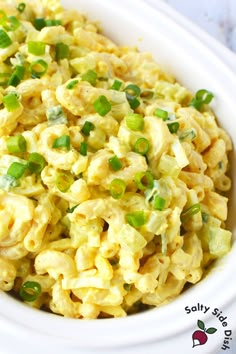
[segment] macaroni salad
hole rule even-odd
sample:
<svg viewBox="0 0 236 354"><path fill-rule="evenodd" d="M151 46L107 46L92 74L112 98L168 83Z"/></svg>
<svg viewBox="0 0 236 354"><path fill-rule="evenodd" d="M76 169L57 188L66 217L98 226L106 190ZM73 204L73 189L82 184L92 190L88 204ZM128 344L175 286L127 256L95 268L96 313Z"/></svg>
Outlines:
<svg viewBox="0 0 236 354"><path fill-rule="evenodd" d="M227 253L231 246L231 232L225 229L228 199L225 195L232 185L228 175L228 152L233 148L229 136L218 124L209 104L214 97L212 92L201 89L194 95L158 66L150 53L140 52L135 48L118 46L100 32L99 26L77 11L64 9L57 0L26 0L22 2L14 0L0 0L0 254L0 288L31 306L67 317L91 319L126 316L168 302L180 294L186 285L199 283L213 261Z"/></svg>

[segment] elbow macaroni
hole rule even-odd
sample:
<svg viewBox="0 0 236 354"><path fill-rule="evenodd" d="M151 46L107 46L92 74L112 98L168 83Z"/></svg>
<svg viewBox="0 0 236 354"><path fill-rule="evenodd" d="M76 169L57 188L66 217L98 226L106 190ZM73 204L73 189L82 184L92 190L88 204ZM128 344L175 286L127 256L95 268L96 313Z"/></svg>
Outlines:
<svg viewBox="0 0 236 354"><path fill-rule="evenodd" d="M231 180L228 176L228 153L232 148L230 137L217 123L213 112L203 106L200 111L189 105L193 95L158 66L149 53L140 53L134 48L120 47L99 32L98 28L81 13L63 9L58 0L25 0L26 8L22 13L16 10L16 2L10 0L7 5L1 0L0 9L8 15L16 16L20 25L8 33L1 22L1 26L13 43L0 51L0 67L8 79L18 67L24 67L24 76L16 83L3 82L0 91L0 101L10 92L14 92L19 105L14 109L2 107L0 114L0 289L17 294L24 283L30 281L40 284L41 292L36 300L28 304L38 308L46 308L54 313L68 317L92 319L107 317L121 317L168 302L181 293L187 283L195 284L200 281L207 266L216 258L225 254L230 248L231 233L223 228L227 217L227 199L223 194L231 188ZM20 134L26 141L26 149L14 152L8 144L9 139ZM125 116L134 113L142 117L143 127L130 127ZM39 30L34 27L33 21L36 17L59 22L54 25L46 25ZM9 175L9 168L14 162L26 167L21 176ZM30 165L29 158L35 153L42 157L44 162L40 171L35 170L36 160ZM114 180L122 181L125 191L117 196L110 187ZM41 54L29 49L28 42L40 43L44 49ZM94 103L102 97L109 105L105 113ZM53 146L54 141L66 136L70 145ZM116 168L109 162L115 155L122 166ZM143 154L137 143L146 141L146 150ZM60 188L57 177L63 175L64 188ZM45 72L37 67L39 61L43 62ZM174 122L179 128L173 132L170 128ZM158 117L157 108L166 118ZM57 52L61 44L65 51ZM36 74L31 72L35 64ZM91 128L86 133L86 124ZM114 88L116 82L120 88Z"/></svg>

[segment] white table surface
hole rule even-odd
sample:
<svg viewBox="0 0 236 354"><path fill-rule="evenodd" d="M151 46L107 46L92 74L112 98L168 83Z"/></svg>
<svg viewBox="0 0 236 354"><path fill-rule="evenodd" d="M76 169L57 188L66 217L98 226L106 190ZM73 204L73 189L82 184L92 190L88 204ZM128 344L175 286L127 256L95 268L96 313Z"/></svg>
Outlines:
<svg viewBox="0 0 236 354"><path fill-rule="evenodd" d="M235 55L235 63L236 61L236 0L167 0L162 0L167 3L180 13L196 24L202 29L218 40L224 45L230 49ZM216 354L222 354L226 352L229 354L236 354L236 333L233 336L233 342L230 346L230 350L225 350Z"/></svg>
<svg viewBox="0 0 236 354"><path fill-rule="evenodd" d="M174 8L181 13L194 22L200 27L206 31L217 39L226 46L236 53L236 0L163 0Z"/></svg>

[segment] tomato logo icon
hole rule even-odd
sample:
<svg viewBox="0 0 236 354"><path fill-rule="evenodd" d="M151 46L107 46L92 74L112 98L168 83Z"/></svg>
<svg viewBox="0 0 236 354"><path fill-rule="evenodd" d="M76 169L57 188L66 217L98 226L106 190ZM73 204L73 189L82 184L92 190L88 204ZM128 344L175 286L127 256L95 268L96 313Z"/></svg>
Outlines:
<svg viewBox="0 0 236 354"><path fill-rule="evenodd" d="M192 335L193 344L193 348L196 346L200 345L204 345L207 342L208 338L207 334L212 334L216 332L217 330L216 328L212 327L206 329L204 322L200 320L198 320L197 323L199 330L196 330Z"/></svg>

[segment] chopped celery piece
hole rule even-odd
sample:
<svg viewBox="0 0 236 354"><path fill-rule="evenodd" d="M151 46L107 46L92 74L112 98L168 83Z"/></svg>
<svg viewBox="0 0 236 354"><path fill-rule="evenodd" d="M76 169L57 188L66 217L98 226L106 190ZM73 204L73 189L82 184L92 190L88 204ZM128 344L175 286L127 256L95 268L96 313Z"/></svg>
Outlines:
<svg viewBox="0 0 236 354"><path fill-rule="evenodd" d="M59 104L58 106L50 107L47 109L46 114L48 121L49 125L63 124L67 124L68 122L64 112L61 106Z"/></svg>
<svg viewBox="0 0 236 354"><path fill-rule="evenodd" d="M230 231L220 228L210 226L209 229L209 248L210 254L216 257L221 257L230 251L231 247L231 240L232 234Z"/></svg>
<svg viewBox="0 0 236 354"><path fill-rule="evenodd" d="M177 162L175 158L169 155L163 155L160 159L158 167L158 170L161 174L165 175L169 175L175 178L177 178L181 170L181 169Z"/></svg>
<svg viewBox="0 0 236 354"><path fill-rule="evenodd" d="M133 253L137 252L142 249L146 246L147 242L143 236L138 231L128 224L124 224L126 225L123 225L119 232L117 236L120 243L122 247L130 249Z"/></svg>

